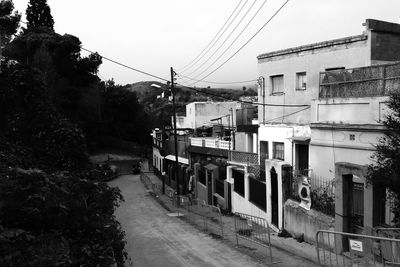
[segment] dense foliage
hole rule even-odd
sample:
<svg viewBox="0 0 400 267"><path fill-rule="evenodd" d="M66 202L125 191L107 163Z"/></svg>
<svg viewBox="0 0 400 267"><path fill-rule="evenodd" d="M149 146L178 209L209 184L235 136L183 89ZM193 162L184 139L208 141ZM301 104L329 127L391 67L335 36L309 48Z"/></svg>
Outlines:
<svg viewBox="0 0 400 267"><path fill-rule="evenodd" d="M84 125L92 120L99 121L99 105L105 101L104 88L96 74L102 58L96 54L80 57L80 39L70 35L61 36L55 33L48 27L28 28L20 32L12 42L2 42L5 46L0 83L0 266L115 266L122 266L126 258L124 234L113 213L122 199L119 190L101 182L93 174L88 158L87 142L91 125ZM0 1L0 29L5 22L19 20L19 15L13 12L12 1ZM10 25L9 33L15 33L18 23L13 23L14 30Z"/></svg>
<svg viewBox="0 0 400 267"><path fill-rule="evenodd" d="M53 18L51 14L50 8L47 3L47 0L30 0L26 11L26 15L28 22L28 29L33 29L41 27L43 27L47 28L51 30L54 30L54 22Z"/></svg>
<svg viewBox="0 0 400 267"><path fill-rule="evenodd" d="M387 129L384 135L376 146L376 151L373 156L374 163L368 166L368 177L373 183L375 185L388 188L391 192L390 197L393 201L394 204L391 210L395 213L394 223L400 227L400 92L396 91L391 94L388 104L391 112L383 122Z"/></svg>

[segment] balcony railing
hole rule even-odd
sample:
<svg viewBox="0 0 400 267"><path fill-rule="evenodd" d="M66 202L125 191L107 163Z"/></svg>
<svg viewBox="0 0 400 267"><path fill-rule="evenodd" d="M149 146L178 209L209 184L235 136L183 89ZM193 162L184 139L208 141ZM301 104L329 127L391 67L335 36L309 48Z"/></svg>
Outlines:
<svg viewBox="0 0 400 267"><path fill-rule="evenodd" d="M194 137L190 138L190 145L193 146L204 147L221 149L228 150L233 148L232 143L233 142L229 141L220 140L216 138L199 138Z"/></svg>
<svg viewBox="0 0 400 267"><path fill-rule="evenodd" d="M391 64L371 66L358 68L329 71L320 73L320 85L319 98L328 98L339 97L343 98L354 97L365 97L384 96L400 86L400 63Z"/></svg>
<svg viewBox="0 0 400 267"><path fill-rule="evenodd" d="M235 162L241 163L249 165L252 164L252 165L257 164L258 164L258 154L256 153L247 152L235 151L231 151L230 154L230 161Z"/></svg>

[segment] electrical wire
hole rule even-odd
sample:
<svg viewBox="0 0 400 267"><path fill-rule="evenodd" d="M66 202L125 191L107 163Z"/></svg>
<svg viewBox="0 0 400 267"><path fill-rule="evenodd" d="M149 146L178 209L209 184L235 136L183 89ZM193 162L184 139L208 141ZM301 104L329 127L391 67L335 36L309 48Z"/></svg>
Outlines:
<svg viewBox="0 0 400 267"><path fill-rule="evenodd" d="M229 39L236 30L241 24L243 20L247 17L248 13L250 12L254 5L255 5L256 1L254 1L247 10L236 25L224 40L212 54L201 64L194 70L190 73L187 75L191 75L203 67L206 63L210 61L213 57L222 47ZM195 78L196 78L202 74L203 72L202 73L196 76ZM247 4L247 1L246 2Z"/></svg>
<svg viewBox="0 0 400 267"><path fill-rule="evenodd" d="M182 72L186 70L188 68L190 69L189 65L190 66L194 65L192 63L196 61L199 57L199 56L203 54L203 53L208 47L215 39L219 34L231 18L238 8L243 1L244 0L240 0L238 4L228 18L220 29L217 33L207 45L190 63L181 68L181 70ZM215 45L215 44L216 43L212 44Z"/></svg>
<svg viewBox="0 0 400 267"><path fill-rule="evenodd" d="M104 59L111 62L124 67L132 70L154 78L158 79L168 82L170 81L166 79L149 73L135 68L129 66L112 59L109 58L99 54L102 58L103 59ZM81 46L81 49L88 52L93 54L94 52Z"/></svg>
<svg viewBox="0 0 400 267"><path fill-rule="evenodd" d="M207 74L207 75L200 79L201 81L205 79L218 70L228 62L235 56L251 41L260 33L262 29L266 27L269 23L283 8L290 0L286 0L286 1L268 20L253 36L240 47L237 51L221 64L211 72Z"/></svg>
<svg viewBox="0 0 400 267"><path fill-rule="evenodd" d="M256 79L252 79L254 80L237 81L229 82L220 82L208 81L204 81L204 80L201 82L212 84L242 84L246 83L255 82L258 80ZM201 81L181 74L177 73L178 77L182 77L182 79L184 78L190 80L197 81Z"/></svg>
<svg viewBox="0 0 400 267"><path fill-rule="evenodd" d="M267 0L264 0L264 2L262 4L253 16L248 22L242 30L231 43L222 53L219 57L212 62L211 65L210 65L195 77L196 78L203 74L204 73L208 70L224 55L225 55L228 50L233 46L243 33L248 27L258 14L264 6L266 4ZM196 84L197 83L193 83L192 85Z"/></svg>
<svg viewBox="0 0 400 267"><path fill-rule="evenodd" d="M190 86L186 86L178 83L175 84L178 85L184 88L194 91L201 94L208 95L225 99L225 100L234 101L241 103L255 105L263 106L278 107L283 107L281 106L288 107L305 107L310 108L311 105L305 104L283 104L261 103L257 103L249 101L239 100L233 100L230 98L226 97L222 95L215 94L210 92L206 92L196 88Z"/></svg>
<svg viewBox="0 0 400 267"><path fill-rule="evenodd" d="M277 117L266 121L266 123L271 122L275 120L281 119L295 114L299 113L303 111L312 108L309 106L307 107L306 107L303 109L287 114L283 116Z"/></svg>
<svg viewBox="0 0 400 267"><path fill-rule="evenodd" d="M212 46L209 47L201 58L198 59L191 67L195 66L201 60L214 46L220 39L228 29L231 25L236 19L238 15L239 15L246 4L247 4L248 0L246 0L246 1L241 7L237 13L228 25L221 34L215 41ZM188 70L187 68L186 71Z"/></svg>

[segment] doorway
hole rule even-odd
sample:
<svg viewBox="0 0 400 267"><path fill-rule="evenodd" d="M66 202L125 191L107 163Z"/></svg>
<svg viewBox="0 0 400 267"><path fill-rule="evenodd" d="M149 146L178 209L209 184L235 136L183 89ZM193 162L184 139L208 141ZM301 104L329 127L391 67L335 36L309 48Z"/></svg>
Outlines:
<svg viewBox="0 0 400 267"><path fill-rule="evenodd" d="M212 187L212 172L207 170L206 172L207 180L207 195L208 205L213 205L212 194L213 196Z"/></svg>
<svg viewBox="0 0 400 267"><path fill-rule="evenodd" d="M271 213L272 217L271 220L272 224L278 227L279 213L278 194L278 177L274 167L272 167L270 171L271 179L271 206L272 210Z"/></svg>

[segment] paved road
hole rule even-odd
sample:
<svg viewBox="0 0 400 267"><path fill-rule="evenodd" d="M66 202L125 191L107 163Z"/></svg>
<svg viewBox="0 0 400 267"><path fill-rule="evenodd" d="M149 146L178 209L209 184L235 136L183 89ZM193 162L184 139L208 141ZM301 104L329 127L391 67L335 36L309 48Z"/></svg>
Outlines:
<svg viewBox="0 0 400 267"><path fill-rule="evenodd" d="M139 175L125 175L109 183L112 186L118 186L121 190L125 200L117 210L116 215L126 233L127 245L127 251L132 260L134 266L146 267L147 266L155 267L204 266L262 266L248 256L237 251L228 245L205 234L188 224L175 217L168 217L168 212L155 201L152 197L147 195L146 190L140 180Z"/></svg>

